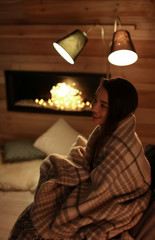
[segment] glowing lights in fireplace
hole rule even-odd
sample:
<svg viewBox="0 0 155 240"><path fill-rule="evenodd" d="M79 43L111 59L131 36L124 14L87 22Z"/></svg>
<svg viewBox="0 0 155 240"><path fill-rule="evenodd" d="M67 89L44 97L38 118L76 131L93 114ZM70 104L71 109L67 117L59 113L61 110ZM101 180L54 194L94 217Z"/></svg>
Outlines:
<svg viewBox="0 0 155 240"><path fill-rule="evenodd" d="M55 87L54 85L50 91L51 95L51 98L46 101L43 99L35 99L35 103L36 103L44 107L49 107L53 109L67 111L73 111L90 110L90 103L89 101L85 102L82 96L82 92L75 88L75 83L73 83L72 85L64 83L58 83Z"/></svg>

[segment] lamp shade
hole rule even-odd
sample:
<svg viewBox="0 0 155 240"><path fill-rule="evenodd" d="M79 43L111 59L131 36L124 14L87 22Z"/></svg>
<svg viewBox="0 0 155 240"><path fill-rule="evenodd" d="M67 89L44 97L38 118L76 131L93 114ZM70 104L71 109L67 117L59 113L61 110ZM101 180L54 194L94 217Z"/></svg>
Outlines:
<svg viewBox="0 0 155 240"><path fill-rule="evenodd" d="M138 56L136 52L130 36L129 32L125 30L119 30L115 32L114 31L112 43L110 50L110 53L108 57L109 62L112 64L119 66L124 66L132 64L136 62L138 58Z"/></svg>
<svg viewBox="0 0 155 240"><path fill-rule="evenodd" d="M74 62L77 57L87 42L88 41L86 33L79 30L76 30L73 32L61 39L56 42L53 43L54 48L55 48L60 55L67 61L72 64L74 64Z"/></svg>

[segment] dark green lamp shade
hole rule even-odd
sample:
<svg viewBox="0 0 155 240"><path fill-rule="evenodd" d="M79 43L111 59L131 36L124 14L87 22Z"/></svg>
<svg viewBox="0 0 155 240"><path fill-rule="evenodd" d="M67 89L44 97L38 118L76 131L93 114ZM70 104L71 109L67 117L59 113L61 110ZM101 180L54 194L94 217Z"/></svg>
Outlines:
<svg viewBox="0 0 155 240"><path fill-rule="evenodd" d="M53 44L53 45L57 52L67 61L72 64L74 64L74 62L77 57L87 42L88 41L86 33L79 30L75 30L75 31L66 36L58 41L54 43Z"/></svg>
<svg viewBox="0 0 155 240"><path fill-rule="evenodd" d="M110 55L109 53L108 59L110 63L119 66L124 66L132 64L136 62L138 58L138 56L136 52L130 36L129 32L125 30L118 30L113 34L113 38L112 43L110 50Z"/></svg>

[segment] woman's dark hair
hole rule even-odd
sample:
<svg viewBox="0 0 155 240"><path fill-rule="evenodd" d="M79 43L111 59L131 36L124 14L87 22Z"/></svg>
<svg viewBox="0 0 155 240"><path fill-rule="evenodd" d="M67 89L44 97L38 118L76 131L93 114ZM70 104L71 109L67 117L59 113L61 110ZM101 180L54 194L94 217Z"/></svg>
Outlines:
<svg viewBox="0 0 155 240"><path fill-rule="evenodd" d="M108 103L109 107L108 112L108 116L106 120L106 122L101 129L100 135L96 141L96 148L94 148L93 157L92 155L91 168L93 165L94 157L98 152L101 147L105 144L110 135L114 132L118 125L120 121L124 119L129 116L129 115L135 111L138 105L138 95L136 90L134 86L128 81L124 79L120 78L115 78L117 79L105 80L101 81L100 87L101 86L107 90L108 94Z"/></svg>
<svg viewBox="0 0 155 240"><path fill-rule="evenodd" d="M119 122L127 117L132 113L134 113L138 105L138 95L136 90L134 86L128 81L124 79L120 78L116 78L116 79L107 80L103 80L101 83L101 87L102 86L107 90L108 94L108 102L109 106L108 117L106 123L105 129L107 133L107 134L113 132L116 128Z"/></svg>

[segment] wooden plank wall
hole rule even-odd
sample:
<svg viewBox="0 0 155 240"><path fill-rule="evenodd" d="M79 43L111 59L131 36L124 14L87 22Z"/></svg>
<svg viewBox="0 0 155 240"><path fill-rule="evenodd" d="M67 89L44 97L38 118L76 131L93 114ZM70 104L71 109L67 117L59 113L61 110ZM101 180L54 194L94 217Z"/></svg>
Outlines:
<svg viewBox="0 0 155 240"><path fill-rule="evenodd" d="M137 122L137 131L144 145L150 143L155 144L155 46L155 24L154 5L153 1L146 0L140 1L97 1L93 0L85 1L78 1L78 5L75 1L41 1L37 0L33 1L27 0L22 1L8 0L1 0L0 5L0 116L0 141L3 142L9 139L26 138L34 138L38 136L52 124L60 116L49 114L23 113L7 112L4 73L5 70L23 70L69 72L102 73L106 73L110 71L111 77L122 77L127 79L133 83L137 89L139 96L139 106L136 112ZM113 32L113 24L114 20L118 14L125 29L129 30L135 47L139 57L138 61L132 65L124 67L119 67L108 64L107 57ZM98 25L88 33L88 43L78 58L74 65L70 65L61 58L53 48L52 43L67 34L77 29L85 31L91 28L94 23ZM69 123L78 130L82 130L85 135L88 135L92 128L90 121L87 117L72 117L64 116ZM101 39L101 26L104 26L104 40Z"/></svg>

